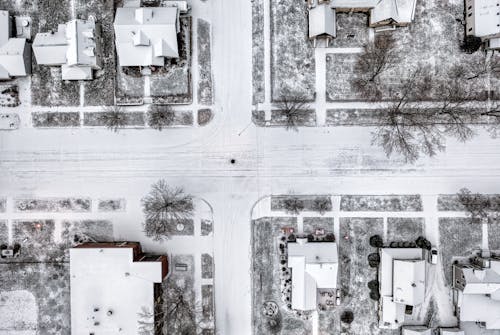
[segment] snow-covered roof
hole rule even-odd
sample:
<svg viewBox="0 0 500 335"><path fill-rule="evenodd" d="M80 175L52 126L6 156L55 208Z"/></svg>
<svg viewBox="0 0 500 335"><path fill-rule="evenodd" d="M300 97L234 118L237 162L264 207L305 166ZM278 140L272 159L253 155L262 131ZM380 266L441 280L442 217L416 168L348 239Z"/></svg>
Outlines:
<svg viewBox="0 0 500 335"><path fill-rule="evenodd" d="M8 11L0 11L0 79L8 79L12 77L28 75L31 71L31 51L25 38L11 38L10 33L11 33L10 26L10 17Z"/></svg>
<svg viewBox="0 0 500 335"><path fill-rule="evenodd" d="M344 9L359 8L372 8L376 5L379 0L331 0L331 7L334 8Z"/></svg>
<svg viewBox="0 0 500 335"><path fill-rule="evenodd" d="M1 46L7 42L10 37L10 19L9 12L4 10L0 10L0 46Z"/></svg>
<svg viewBox="0 0 500 335"><path fill-rule="evenodd" d="M37 63L41 65L61 65L66 63L66 54L68 47L68 42L66 36L66 24L59 24L57 31L54 31L42 33L37 33L33 42L33 49Z"/></svg>
<svg viewBox="0 0 500 335"><path fill-rule="evenodd" d="M380 22L389 21L387 20L394 21L399 24L407 24L412 22L414 18L416 5L417 0L379 0L374 8L370 12L370 25L375 25Z"/></svg>
<svg viewBox="0 0 500 335"><path fill-rule="evenodd" d="M66 66L62 71L62 80L88 80L92 79L92 69L96 69L100 67L101 62L100 58L100 32L99 27L93 19L85 20L72 20L65 24L59 24L57 32L37 33L33 43L33 48L38 65L57 65ZM81 69L68 69L68 67L84 67ZM88 75L90 70L90 76Z"/></svg>
<svg viewBox="0 0 500 335"><path fill-rule="evenodd" d="M500 329L500 261L495 259L489 259L489 268L467 267L461 267L463 278L463 290L460 291L458 302L460 310L460 317L461 321L485 322L488 329Z"/></svg>
<svg viewBox="0 0 500 335"><path fill-rule="evenodd" d="M467 0L466 13L466 17L467 33L478 37L485 38L500 36L500 0Z"/></svg>
<svg viewBox="0 0 500 335"><path fill-rule="evenodd" d="M394 285L393 272L394 276L403 276L403 278L411 279L404 274L396 273L393 270L394 260L419 260L423 259L422 249L418 248L382 248L381 251L381 261L379 269L380 273L380 292L382 296L393 296L393 289ZM401 281L398 277L397 281Z"/></svg>
<svg viewBox="0 0 500 335"><path fill-rule="evenodd" d="M395 302L413 306L421 304L423 302L425 293L425 260L394 260L393 269L394 274L393 277L393 297Z"/></svg>
<svg viewBox="0 0 500 335"><path fill-rule="evenodd" d="M99 37L96 33L96 25L94 20L73 20L68 22L66 32L69 46L67 52L67 65L70 66L79 65L96 67L98 61L96 55L98 53L97 48L101 46L96 42Z"/></svg>
<svg viewBox="0 0 500 335"><path fill-rule="evenodd" d="M486 326L486 329L500 329L500 302L490 298L485 295L477 294L461 294L459 299L460 309L460 322L485 322Z"/></svg>
<svg viewBox="0 0 500 335"><path fill-rule="evenodd" d="M406 326L402 328L402 335L432 335L433 333L432 329L424 326Z"/></svg>
<svg viewBox="0 0 500 335"><path fill-rule="evenodd" d="M157 261L145 262L134 261L134 249L130 247L78 247L70 249L71 320L71 334L75 335L104 334L138 334L139 313L143 310L154 311L154 284L163 282L162 263Z"/></svg>
<svg viewBox="0 0 500 335"><path fill-rule="evenodd" d="M335 10L330 7L328 3L321 3L309 9L309 38L312 38L320 36L327 36L336 37L336 23Z"/></svg>
<svg viewBox="0 0 500 335"><path fill-rule="evenodd" d="M382 324L388 324L395 328L399 327L404 321L405 305L400 304L393 301L392 297L386 296L382 296L382 316L381 318Z"/></svg>
<svg viewBox="0 0 500 335"><path fill-rule="evenodd" d="M499 293L500 295L500 261L496 260L490 260L490 268L484 268L466 267L462 268L462 273L464 277L465 283L463 291L464 294L489 294L493 296L491 297L500 300Z"/></svg>
<svg viewBox="0 0 500 335"><path fill-rule="evenodd" d="M297 242L288 243L288 265L292 270L292 308L300 310L311 310L316 308L317 289L321 288L326 289L333 289L337 288L338 259L337 245L333 242L309 242L305 239L297 239Z"/></svg>
<svg viewBox="0 0 500 335"><path fill-rule="evenodd" d="M179 29L179 9L176 7L123 7L117 9L114 24L115 36L115 40L120 66L147 66L151 65L164 66L164 58L179 58L177 36Z"/></svg>
<svg viewBox="0 0 500 335"><path fill-rule="evenodd" d="M389 327L399 327L404 318L404 311L406 305L416 306L423 302L425 287L425 261L423 261L423 253L421 248L384 248L380 250L381 260L379 271L380 293L382 300L382 320Z"/></svg>
<svg viewBox="0 0 500 335"><path fill-rule="evenodd" d="M0 79L7 79L11 77L21 76L25 76L29 74L31 69L30 65L31 59L29 56L30 49L27 45L26 39L22 38L10 38L4 45L0 46ZM7 76L2 76L2 73L7 74Z"/></svg>

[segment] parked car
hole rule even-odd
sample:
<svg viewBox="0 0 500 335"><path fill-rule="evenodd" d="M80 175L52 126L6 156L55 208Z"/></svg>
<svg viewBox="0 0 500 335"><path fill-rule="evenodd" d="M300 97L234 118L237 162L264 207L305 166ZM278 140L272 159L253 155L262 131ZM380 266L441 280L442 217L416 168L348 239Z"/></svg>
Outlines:
<svg viewBox="0 0 500 335"><path fill-rule="evenodd" d="M429 253L429 262L432 264L437 264L438 258L438 252L436 247L432 247Z"/></svg>
<svg viewBox="0 0 500 335"><path fill-rule="evenodd" d="M340 298L341 293L340 289L337 289L336 292L336 301L335 301L337 306L339 306L341 302L341 296Z"/></svg>

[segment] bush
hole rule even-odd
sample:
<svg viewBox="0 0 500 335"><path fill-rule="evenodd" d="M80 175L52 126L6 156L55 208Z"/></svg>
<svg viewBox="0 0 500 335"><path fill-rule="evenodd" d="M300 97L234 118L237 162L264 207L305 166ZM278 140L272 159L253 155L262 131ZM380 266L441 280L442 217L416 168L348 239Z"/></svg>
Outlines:
<svg viewBox="0 0 500 335"><path fill-rule="evenodd" d="M329 198L323 197L319 197L315 198L312 204L312 209L322 215L327 211L330 210L330 204L331 206L330 200Z"/></svg>
<svg viewBox="0 0 500 335"><path fill-rule="evenodd" d="M466 36L463 42L460 46L461 50L467 53L471 54L477 51L481 47L483 42L482 42L481 38L474 36L468 35L470 36Z"/></svg>
<svg viewBox="0 0 500 335"><path fill-rule="evenodd" d="M370 281L369 281L367 285L371 292L372 291L378 291L379 289L379 284L378 280L372 280Z"/></svg>
<svg viewBox="0 0 500 335"><path fill-rule="evenodd" d="M103 112L99 114L98 118L98 122L100 123L110 130L114 132L120 131L118 130L124 128L127 124L127 116L120 106L111 106L109 107L105 107Z"/></svg>
<svg viewBox="0 0 500 335"><path fill-rule="evenodd" d="M286 213L297 215L304 209L304 204L302 200L301 200L297 197L291 196L293 197L288 197L283 200L283 207Z"/></svg>
<svg viewBox="0 0 500 335"><path fill-rule="evenodd" d="M327 242L335 242L335 235L333 233L329 233L325 236L324 240Z"/></svg>
<svg viewBox="0 0 500 335"><path fill-rule="evenodd" d="M291 242L296 242L296 236L294 234L290 234L288 237L288 241Z"/></svg>
<svg viewBox="0 0 500 335"><path fill-rule="evenodd" d="M380 299L380 295L378 291L370 291L370 295L369 293L370 299L371 299L375 301L378 301Z"/></svg>
<svg viewBox="0 0 500 335"><path fill-rule="evenodd" d="M310 234L308 235L307 236L307 241L310 242L314 242L315 238L314 235Z"/></svg>
<svg viewBox="0 0 500 335"><path fill-rule="evenodd" d="M354 319L354 315L352 311L348 310L347 310L342 313L340 318L343 323L350 324L352 323Z"/></svg>
<svg viewBox="0 0 500 335"><path fill-rule="evenodd" d="M377 253L372 253L368 255L368 258L369 266L373 268L378 267L380 263L380 255Z"/></svg>
<svg viewBox="0 0 500 335"><path fill-rule="evenodd" d="M152 191L142 199L143 212L145 215L144 229L146 236L151 237L155 240L161 240L168 237L169 233L169 226L176 222L187 220L191 219L194 213L194 209L192 196L185 194L182 188L173 188L168 185L165 180L160 180L152 186Z"/></svg>
<svg viewBox="0 0 500 335"><path fill-rule="evenodd" d="M153 105L148 112L148 119L147 117L149 127L154 129L160 131L164 128L170 126L174 123L175 119L175 114L171 106L163 106Z"/></svg>
<svg viewBox="0 0 500 335"><path fill-rule="evenodd" d="M375 248L379 248L383 247L383 240L379 235L375 235L370 237L370 246L374 247Z"/></svg>

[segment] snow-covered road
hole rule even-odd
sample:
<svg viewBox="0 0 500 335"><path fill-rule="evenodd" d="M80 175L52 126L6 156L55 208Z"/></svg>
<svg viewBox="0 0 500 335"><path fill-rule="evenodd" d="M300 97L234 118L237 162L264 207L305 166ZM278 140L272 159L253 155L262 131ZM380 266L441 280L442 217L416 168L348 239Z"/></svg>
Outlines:
<svg viewBox="0 0 500 335"><path fill-rule="evenodd" d="M75 194L93 197L123 197L135 200L123 220L122 238L132 238L140 231L141 215L138 201L158 178L166 178L170 183L185 187L186 191L207 200L214 208L215 281L217 328L220 334L229 335L251 334L250 253L250 221L252 206L263 196L293 191L304 194L383 194L387 193L435 195L441 193L453 193L465 186L475 191L497 193L500 185L500 157L499 142L482 133L470 143L464 144L449 141L447 152L433 159L423 159L414 165L408 165L396 158L387 159L381 149L370 145L370 129L361 127L302 129L297 133L279 129L257 128L250 124L251 108L251 1L231 1L209 0L206 10L212 10L214 71L217 117L208 127L166 130L160 133L152 130L125 130L117 134L104 130L83 129L69 130L46 130L26 128L13 132L0 132L0 196L12 196L24 194L50 196ZM129 225L136 225L134 229L125 228ZM237 159L235 164L230 163L231 158Z"/></svg>

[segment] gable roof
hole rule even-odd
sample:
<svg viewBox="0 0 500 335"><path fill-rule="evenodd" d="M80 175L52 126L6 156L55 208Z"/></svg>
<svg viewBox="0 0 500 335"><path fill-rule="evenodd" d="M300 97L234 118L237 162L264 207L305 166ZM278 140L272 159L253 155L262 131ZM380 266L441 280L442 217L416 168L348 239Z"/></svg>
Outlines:
<svg viewBox="0 0 500 335"><path fill-rule="evenodd" d="M292 308L300 310L311 310L317 308L317 288L333 289L337 287L338 261L337 243L329 242L307 242L302 239L297 239L297 242L292 242L288 243L288 266L292 272Z"/></svg>
<svg viewBox="0 0 500 335"><path fill-rule="evenodd" d="M414 18L416 5L417 0L379 0L377 4L370 12L370 23L371 25L389 20L393 20L394 21L401 24L408 23L412 22Z"/></svg>
<svg viewBox="0 0 500 335"><path fill-rule="evenodd" d="M394 274L393 277L393 297L395 302L413 306L421 304L423 302L425 294L425 260L394 260L393 269Z"/></svg>
<svg viewBox="0 0 500 335"><path fill-rule="evenodd" d="M162 66L164 63L164 57L175 58L179 57L177 38L177 34L179 31L179 11L177 7L123 7L117 9L114 23L115 39L119 62L121 66L142 66L155 65Z"/></svg>
<svg viewBox="0 0 500 335"><path fill-rule="evenodd" d="M308 9L309 15L309 38L328 35L326 36L336 37L336 22L335 11L326 3L322 3Z"/></svg>

